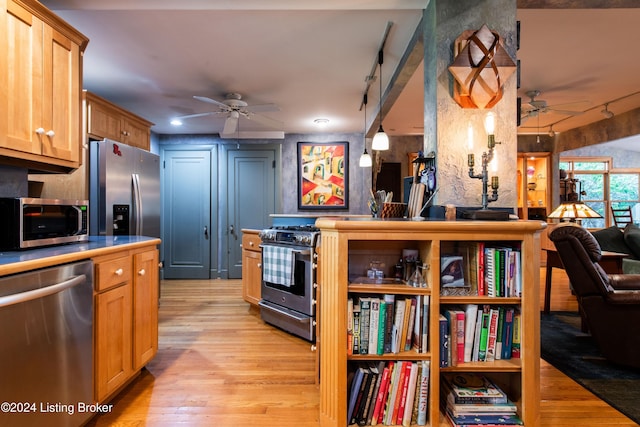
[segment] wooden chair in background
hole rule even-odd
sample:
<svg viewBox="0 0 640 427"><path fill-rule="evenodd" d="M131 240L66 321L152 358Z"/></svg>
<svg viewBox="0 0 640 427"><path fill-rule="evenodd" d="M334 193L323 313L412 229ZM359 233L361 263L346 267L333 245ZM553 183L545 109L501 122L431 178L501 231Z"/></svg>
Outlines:
<svg viewBox="0 0 640 427"><path fill-rule="evenodd" d="M625 228L628 223L633 223L633 218L630 206L628 206L623 208L611 208L613 221L614 221L614 225L621 229Z"/></svg>

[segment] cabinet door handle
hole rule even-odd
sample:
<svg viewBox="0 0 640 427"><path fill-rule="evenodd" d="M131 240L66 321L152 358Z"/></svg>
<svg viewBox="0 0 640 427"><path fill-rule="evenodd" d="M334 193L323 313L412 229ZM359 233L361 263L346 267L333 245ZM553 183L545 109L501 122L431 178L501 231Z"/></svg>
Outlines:
<svg viewBox="0 0 640 427"><path fill-rule="evenodd" d="M43 128L42 127L35 129L35 133L39 135L43 135L45 132Z"/></svg>
<svg viewBox="0 0 640 427"><path fill-rule="evenodd" d="M250 242L249 243L250 246L254 246L254 242L252 241Z"/></svg>
<svg viewBox="0 0 640 427"><path fill-rule="evenodd" d="M124 273L122 268L118 268L120 269L115 270L114 274L118 276L122 276L123 274Z"/></svg>
<svg viewBox="0 0 640 427"><path fill-rule="evenodd" d="M49 138L53 138L55 136L55 132L52 130L50 130L46 132L46 134Z"/></svg>
<svg viewBox="0 0 640 427"><path fill-rule="evenodd" d="M138 275L140 276L144 276L146 273L145 269L141 269L138 271Z"/></svg>

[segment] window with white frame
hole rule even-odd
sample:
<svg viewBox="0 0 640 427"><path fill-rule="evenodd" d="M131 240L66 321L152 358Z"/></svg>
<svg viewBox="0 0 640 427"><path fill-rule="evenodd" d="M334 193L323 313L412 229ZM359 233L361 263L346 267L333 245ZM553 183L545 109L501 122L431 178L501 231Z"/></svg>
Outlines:
<svg viewBox="0 0 640 427"><path fill-rule="evenodd" d="M631 207L634 220L636 224L640 218L640 170L626 169L613 169L611 158L561 158L559 167L567 172L567 178L578 180L578 186L581 191L580 200L602 215L602 219L590 219L582 221L582 225L588 228L602 228L612 225L611 208Z"/></svg>

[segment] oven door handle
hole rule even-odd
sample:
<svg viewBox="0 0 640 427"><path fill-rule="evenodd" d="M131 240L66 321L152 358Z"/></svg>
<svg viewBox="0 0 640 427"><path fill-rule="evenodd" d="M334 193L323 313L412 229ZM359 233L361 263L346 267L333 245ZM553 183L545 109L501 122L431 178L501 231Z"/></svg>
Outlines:
<svg viewBox="0 0 640 427"><path fill-rule="evenodd" d="M303 256L307 256L311 255L311 251L310 249L300 250L295 249L291 251L293 252L293 253L302 255Z"/></svg>

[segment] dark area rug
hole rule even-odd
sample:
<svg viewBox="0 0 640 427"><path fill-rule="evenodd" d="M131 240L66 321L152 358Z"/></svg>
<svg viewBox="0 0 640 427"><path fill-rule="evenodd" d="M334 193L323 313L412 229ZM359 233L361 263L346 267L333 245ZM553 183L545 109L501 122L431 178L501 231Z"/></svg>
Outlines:
<svg viewBox="0 0 640 427"><path fill-rule="evenodd" d="M629 368L614 364L603 358L592 338L580 330L580 318L577 313L569 312L553 312L549 314L541 313L541 357L562 372L623 413L640 425L640 370Z"/></svg>

